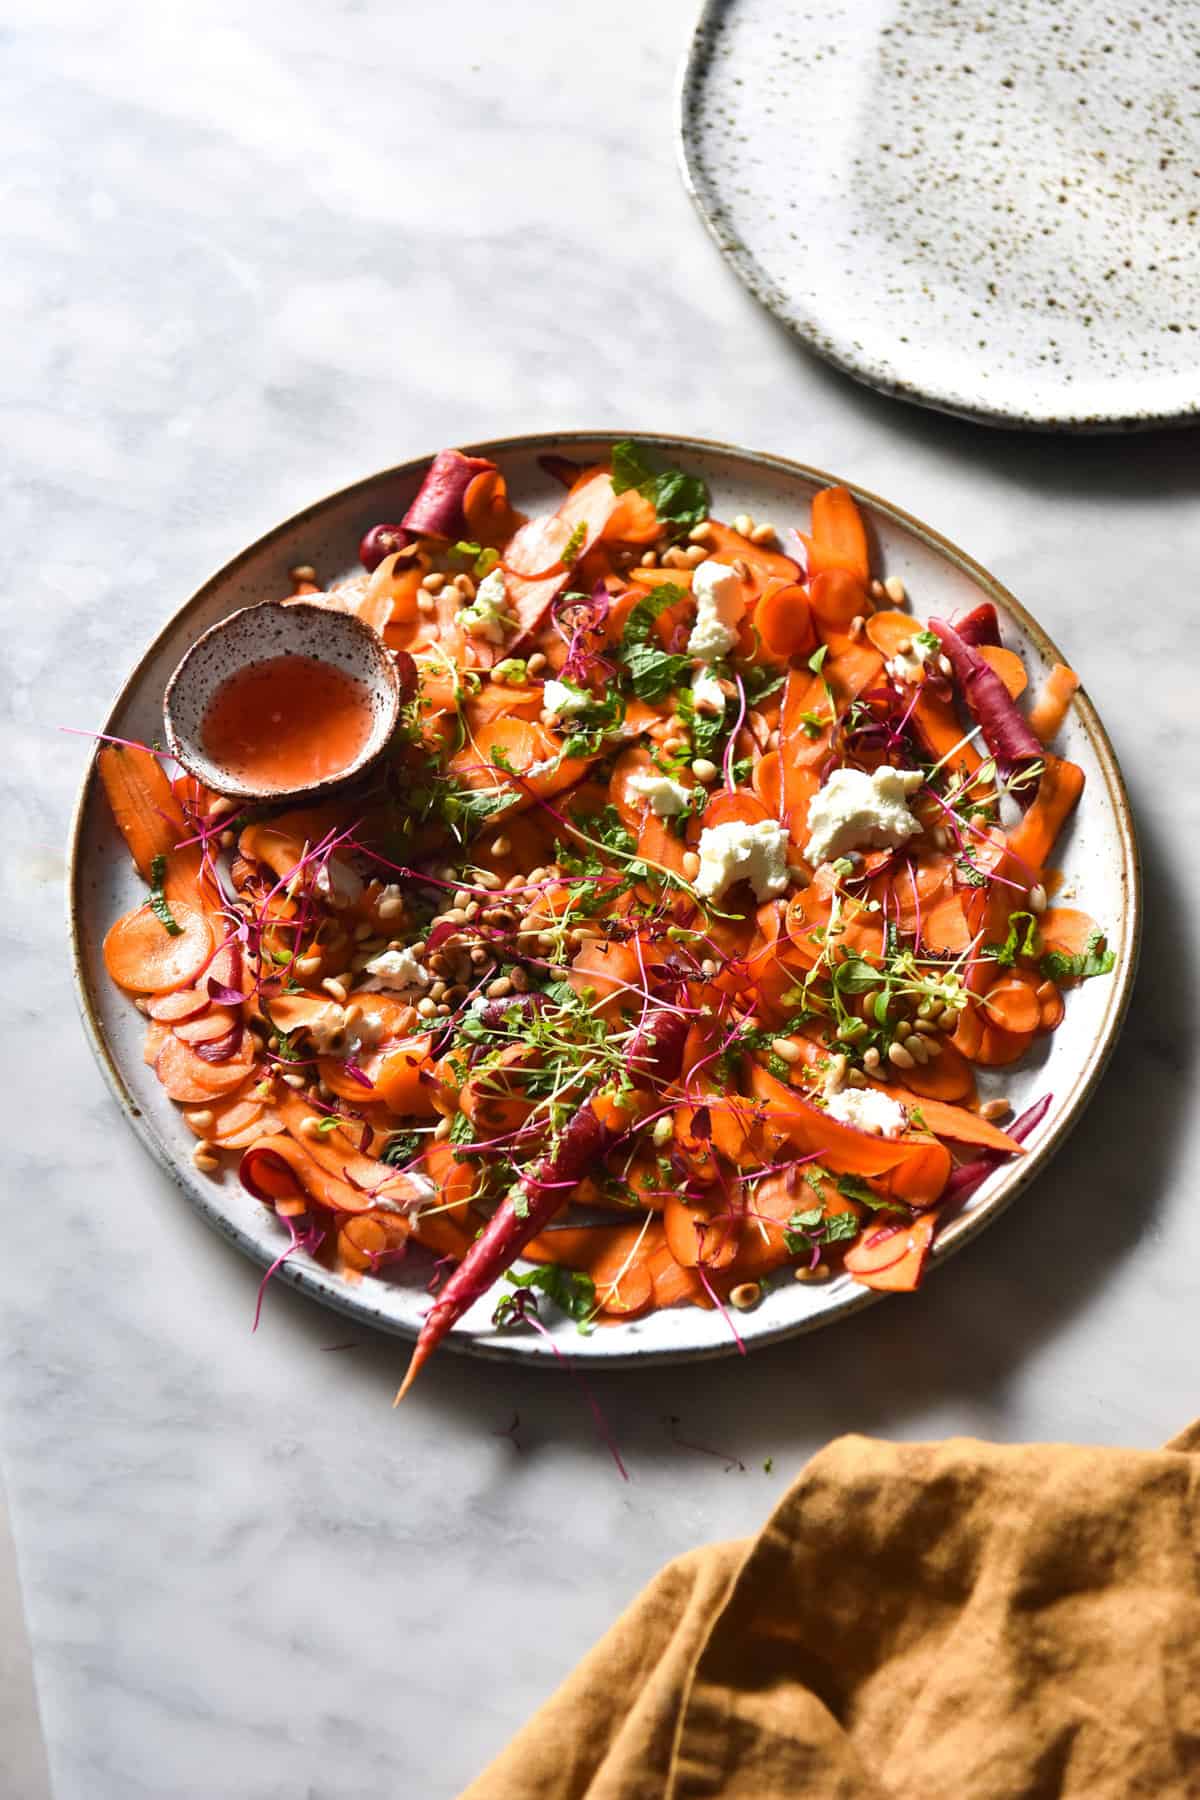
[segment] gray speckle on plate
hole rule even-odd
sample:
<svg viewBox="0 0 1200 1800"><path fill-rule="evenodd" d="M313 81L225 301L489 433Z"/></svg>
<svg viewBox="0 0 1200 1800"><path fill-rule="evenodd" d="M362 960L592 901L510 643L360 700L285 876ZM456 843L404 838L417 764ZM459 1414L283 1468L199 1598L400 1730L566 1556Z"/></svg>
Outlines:
<svg viewBox="0 0 1200 1800"><path fill-rule="evenodd" d="M1031 0L1007 7L984 0L866 0L820 8L790 0L708 0L680 84L680 130L685 180L714 239L754 295L830 362L885 392L991 424L1093 431L1192 423L1200 418L1200 11L1180 5L1149 14L1123 0L1099 9L1080 0Z"/></svg>

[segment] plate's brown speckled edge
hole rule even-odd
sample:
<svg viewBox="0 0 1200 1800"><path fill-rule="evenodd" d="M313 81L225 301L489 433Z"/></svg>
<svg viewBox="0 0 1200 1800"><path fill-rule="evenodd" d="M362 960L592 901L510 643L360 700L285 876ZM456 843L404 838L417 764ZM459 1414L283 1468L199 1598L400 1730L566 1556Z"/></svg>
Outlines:
<svg viewBox="0 0 1200 1800"><path fill-rule="evenodd" d="M1105 802L1115 824L1121 859L1121 885L1125 898L1121 960L1107 988L1102 1018L1068 1091L1056 1093L1052 1126L1021 1162L992 1178L979 1201L946 1228L933 1248L935 1266L976 1237L1040 1174L1080 1117L1097 1086L1121 1029L1133 987L1141 935L1142 900L1140 866L1128 797L1111 743L1091 702L1081 689L1074 704L1104 780ZM247 1233L213 1193L194 1178L128 1088L100 1018L93 982L103 977L85 943L88 870L81 846L93 808L102 802L93 758L83 779L69 837L66 897L75 991L83 1025L103 1074L125 1115L147 1148L206 1220L262 1267L274 1258L274 1252ZM560 454L626 437L679 462L691 454L729 458L778 478L818 486L837 484L841 478L789 459L704 439L656 436L637 432L574 432L528 434L465 446L469 453L491 457L553 450ZM114 702L102 730L108 731L157 650L250 561L307 531L316 531L326 510L415 478L430 462L428 454L362 480L310 506L264 535L204 584L150 643ZM1052 641L1020 603L991 575L950 541L895 506L852 483L844 483L867 510L911 533L927 550L968 578L1026 633L1046 665L1063 659ZM598 1348L605 1368L702 1360L730 1354L737 1348L723 1332L704 1344L672 1349L638 1343L628 1326L580 1340L571 1328L557 1339L558 1353L590 1362ZM317 1264L294 1259L281 1266L276 1278L361 1323L412 1338L416 1330L386 1313L373 1299L369 1282L352 1287ZM755 1328L755 1315L745 1316L745 1334L750 1347L776 1342L840 1320L884 1297L844 1278L833 1284L822 1311ZM554 1355L543 1339L459 1331L447 1338L449 1347L488 1359L547 1362ZM808 1299L813 1289L792 1290Z"/></svg>

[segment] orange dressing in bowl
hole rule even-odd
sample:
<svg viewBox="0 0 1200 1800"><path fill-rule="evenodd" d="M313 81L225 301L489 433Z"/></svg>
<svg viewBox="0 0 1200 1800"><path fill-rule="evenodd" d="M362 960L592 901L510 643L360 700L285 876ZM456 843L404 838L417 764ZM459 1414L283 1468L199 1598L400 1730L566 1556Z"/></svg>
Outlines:
<svg viewBox="0 0 1200 1800"><path fill-rule="evenodd" d="M200 730L205 755L235 778L259 790L295 791L333 777L350 767L364 750L372 730L371 696L365 685L339 668L302 654L278 656L244 667L220 685L205 710Z"/></svg>

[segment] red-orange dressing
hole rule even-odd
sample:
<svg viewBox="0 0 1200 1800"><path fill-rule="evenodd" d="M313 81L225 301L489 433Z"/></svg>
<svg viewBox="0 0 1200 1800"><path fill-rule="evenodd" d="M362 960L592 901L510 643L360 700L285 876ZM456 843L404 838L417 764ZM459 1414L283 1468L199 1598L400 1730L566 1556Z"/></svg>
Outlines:
<svg viewBox="0 0 1200 1800"><path fill-rule="evenodd" d="M370 694L363 684L340 669L305 655L284 655L252 664L234 674L217 689L202 718L201 739L205 754L228 773L261 790L295 791L345 771L363 751L373 726Z"/></svg>

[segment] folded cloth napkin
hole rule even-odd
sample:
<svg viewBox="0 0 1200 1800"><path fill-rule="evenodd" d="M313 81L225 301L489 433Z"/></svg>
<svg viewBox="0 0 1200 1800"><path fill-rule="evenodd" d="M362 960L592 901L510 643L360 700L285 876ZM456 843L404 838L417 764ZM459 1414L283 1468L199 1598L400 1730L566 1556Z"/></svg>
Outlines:
<svg viewBox="0 0 1200 1800"><path fill-rule="evenodd" d="M1200 1422L1157 1453L1053 1445L1004 1447L960 1439L933 1445L891 1445L851 1436L834 1442L808 1465L756 1539L697 1550L668 1565L461 1800L795 1800L1036 1800L1200 1797Z"/></svg>

